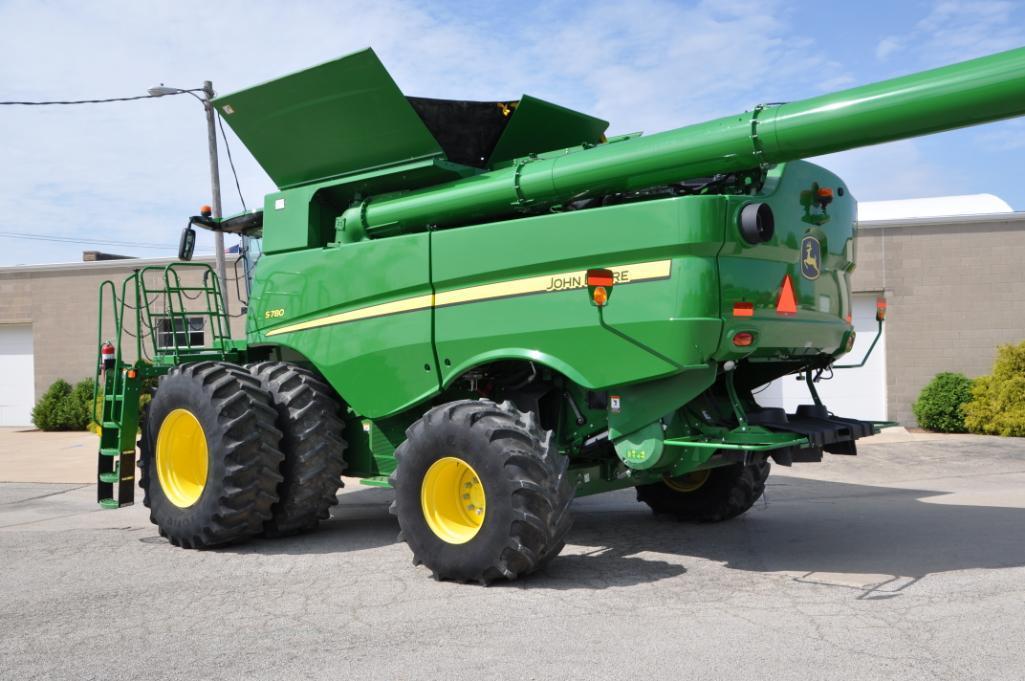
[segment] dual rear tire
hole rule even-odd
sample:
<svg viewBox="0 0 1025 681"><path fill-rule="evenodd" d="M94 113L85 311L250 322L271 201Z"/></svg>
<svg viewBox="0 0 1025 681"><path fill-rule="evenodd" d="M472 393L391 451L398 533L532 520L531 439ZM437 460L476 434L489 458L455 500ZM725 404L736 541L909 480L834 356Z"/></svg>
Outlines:
<svg viewBox="0 0 1025 681"><path fill-rule="evenodd" d="M265 362L248 368L221 362L201 362L174 367L162 380L144 418L140 443L140 483L151 520L172 544L188 548L205 548L242 540L258 534L279 535L310 529L327 515L341 481L344 448L338 406L326 385L308 371L285 363Z"/></svg>

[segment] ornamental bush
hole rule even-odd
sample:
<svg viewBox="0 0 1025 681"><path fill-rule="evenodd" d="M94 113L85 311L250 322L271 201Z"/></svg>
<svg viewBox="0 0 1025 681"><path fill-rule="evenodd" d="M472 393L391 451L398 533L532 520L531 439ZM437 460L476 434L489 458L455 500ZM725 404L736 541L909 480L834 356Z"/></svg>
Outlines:
<svg viewBox="0 0 1025 681"><path fill-rule="evenodd" d="M1004 345L999 347L992 374L975 379L972 389L972 399L964 406L965 424L970 432L1006 436L1025 437L1025 341L1017 345Z"/></svg>
<svg viewBox="0 0 1025 681"><path fill-rule="evenodd" d="M66 380L58 379L47 390L32 410L32 422L38 428L45 431L86 430L90 422L90 417L93 404L93 379L85 379L72 387Z"/></svg>
<svg viewBox="0 0 1025 681"><path fill-rule="evenodd" d="M922 390L912 408L915 416L920 426L929 430L949 433L966 432L963 407L972 397L971 389L972 381L961 373L943 372L935 376Z"/></svg>

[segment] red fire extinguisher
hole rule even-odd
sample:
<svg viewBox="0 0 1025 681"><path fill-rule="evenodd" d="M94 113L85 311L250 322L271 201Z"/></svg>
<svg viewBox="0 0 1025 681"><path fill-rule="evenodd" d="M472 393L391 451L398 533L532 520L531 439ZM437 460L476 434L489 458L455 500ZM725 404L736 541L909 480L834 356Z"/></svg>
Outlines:
<svg viewBox="0 0 1025 681"><path fill-rule="evenodd" d="M109 341L107 341L102 344L100 351L100 357L102 366L104 370L113 369L115 364L115 350L114 345Z"/></svg>

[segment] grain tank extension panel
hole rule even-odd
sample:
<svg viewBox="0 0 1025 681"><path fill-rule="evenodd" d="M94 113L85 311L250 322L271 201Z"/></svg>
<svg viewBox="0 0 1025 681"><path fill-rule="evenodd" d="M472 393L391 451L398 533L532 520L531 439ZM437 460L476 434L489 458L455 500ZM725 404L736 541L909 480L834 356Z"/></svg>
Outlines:
<svg viewBox="0 0 1025 681"><path fill-rule="evenodd" d="M405 97L371 48L216 100L214 105L280 189L423 160L487 169L522 156L601 141L608 122L528 96L515 101L479 102ZM438 182L450 179L439 175Z"/></svg>

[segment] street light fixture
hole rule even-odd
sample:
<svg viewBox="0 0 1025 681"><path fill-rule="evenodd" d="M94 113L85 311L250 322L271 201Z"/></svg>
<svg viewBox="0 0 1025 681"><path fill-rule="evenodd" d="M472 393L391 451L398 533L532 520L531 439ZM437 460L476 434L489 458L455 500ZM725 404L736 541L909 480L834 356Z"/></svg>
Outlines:
<svg viewBox="0 0 1025 681"><path fill-rule="evenodd" d="M204 81L203 88L183 89L161 85L147 89L148 94L153 97L181 94L190 94L202 103L206 112L212 197L212 218L222 218L222 212L216 130L216 113L212 104L214 93L211 81ZM225 257L224 252L224 236L222 231L214 231L215 245L215 265L221 289L223 306L226 315L229 314ZM199 97L195 92L202 92L205 96Z"/></svg>

